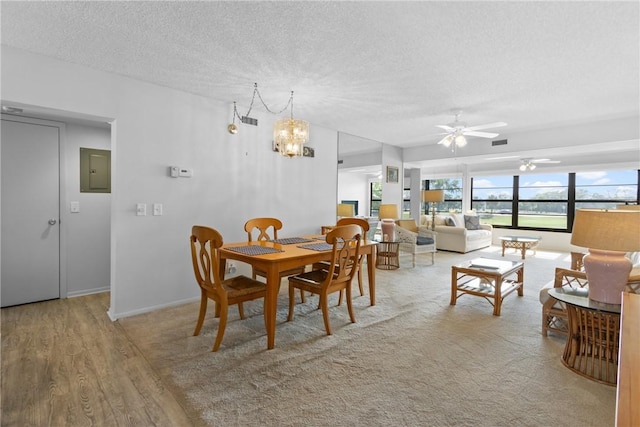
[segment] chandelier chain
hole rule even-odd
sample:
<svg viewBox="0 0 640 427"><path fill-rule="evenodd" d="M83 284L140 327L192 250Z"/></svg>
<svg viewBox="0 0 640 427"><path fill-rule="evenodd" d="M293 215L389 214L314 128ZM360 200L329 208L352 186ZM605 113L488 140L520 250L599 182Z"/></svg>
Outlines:
<svg viewBox="0 0 640 427"><path fill-rule="evenodd" d="M248 117L251 112L257 95L261 103L266 110L268 112L275 115L280 114L286 110L291 106L291 117L293 117L293 91L291 91L290 97L287 104L279 111L272 111L267 105L263 99L258 89L257 83L254 83L254 89L249 107L247 113L244 115ZM241 120L242 118L239 114L236 107L236 103L234 101L234 116Z"/></svg>

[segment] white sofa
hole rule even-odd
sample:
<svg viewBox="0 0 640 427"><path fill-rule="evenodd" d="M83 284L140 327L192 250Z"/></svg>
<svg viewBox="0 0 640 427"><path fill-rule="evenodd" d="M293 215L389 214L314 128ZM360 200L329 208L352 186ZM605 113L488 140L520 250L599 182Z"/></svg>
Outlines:
<svg viewBox="0 0 640 427"><path fill-rule="evenodd" d="M489 224L479 224L479 229L472 230L465 227L465 214L437 214L435 218L435 230L437 234L436 246L437 250L443 250L463 253L491 246L492 242L492 233L493 227ZM431 216L421 215L420 225L424 225L431 226Z"/></svg>

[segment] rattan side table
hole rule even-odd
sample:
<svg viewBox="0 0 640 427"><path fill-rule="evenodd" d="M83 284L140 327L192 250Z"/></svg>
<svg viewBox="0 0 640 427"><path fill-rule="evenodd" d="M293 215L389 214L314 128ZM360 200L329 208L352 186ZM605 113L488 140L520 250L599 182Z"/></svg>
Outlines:
<svg viewBox="0 0 640 427"><path fill-rule="evenodd" d="M400 268L399 259L399 242L382 241L378 244L377 251L376 264L376 268L386 270L391 270Z"/></svg>

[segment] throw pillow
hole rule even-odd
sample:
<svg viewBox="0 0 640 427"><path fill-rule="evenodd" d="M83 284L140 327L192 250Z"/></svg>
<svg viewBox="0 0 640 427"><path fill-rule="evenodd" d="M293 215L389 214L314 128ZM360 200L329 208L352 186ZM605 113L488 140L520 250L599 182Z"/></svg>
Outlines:
<svg viewBox="0 0 640 427"><path fill-rule="evenodd" d="M468 230L476 230L480 229L479 217L478 216L470 215L464 215L465 227Z"/></svg>
<svg viewBox="0 0 640 427"><path fill-rule="evenodd" d="M453 218L451 217L446 217L445 220L445 225L450 226L454 226L456 225Z"/></svg>

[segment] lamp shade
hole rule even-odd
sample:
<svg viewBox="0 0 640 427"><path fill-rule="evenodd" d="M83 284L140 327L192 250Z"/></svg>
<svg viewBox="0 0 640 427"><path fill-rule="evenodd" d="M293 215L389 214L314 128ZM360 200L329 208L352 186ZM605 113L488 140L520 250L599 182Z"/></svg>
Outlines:
<svg viewBox="0 0 640 427"><path fill-rule="evenodd" d="M587 209L578 209L576 212L571 239L571 244L591 249L625 252L640 251L640 211L628 210L609 210Z"/></svg>
<svg viewBox="0 0 640 427"><path fill-rule="evenodd" d="M443 202L444 200L444 190L439 189L437 190L427 190L423 191L422 196L423 194L423 201L428 202Z"/></svg>
<svg viewBox="0 0 640 427"><path fill-rule="evenodd" d="M338 204L337 207L337 216L342 217L353 217L355 214L354 209L354 205L350 204L346 204L342 203L344 204Z"/></svg>
<svg viewBox="0 0 640 427"><path fill-rule="evenodd" d="M398 210L397 205L393 204L381 204L379 208L379 218L382 219L397 219L398 217Z"/></svg>

